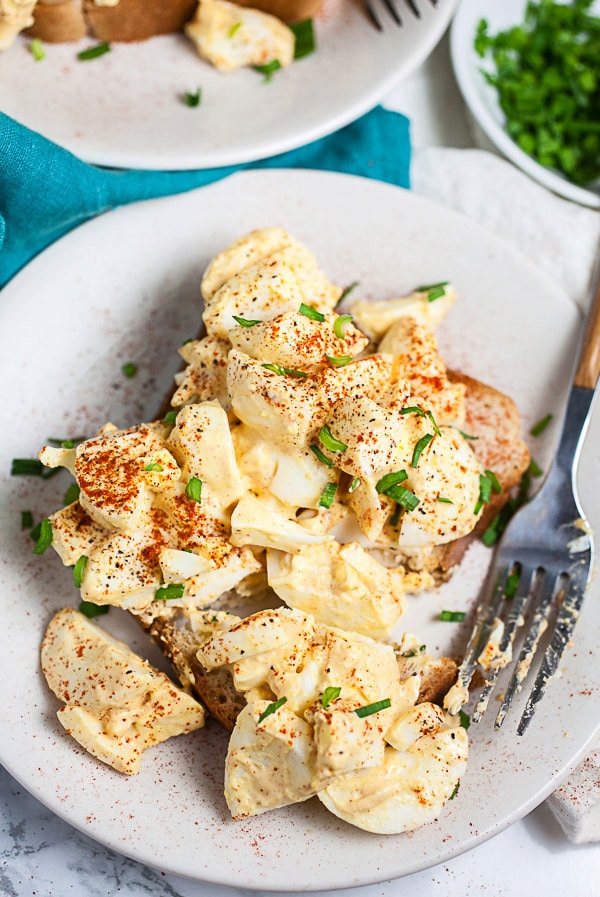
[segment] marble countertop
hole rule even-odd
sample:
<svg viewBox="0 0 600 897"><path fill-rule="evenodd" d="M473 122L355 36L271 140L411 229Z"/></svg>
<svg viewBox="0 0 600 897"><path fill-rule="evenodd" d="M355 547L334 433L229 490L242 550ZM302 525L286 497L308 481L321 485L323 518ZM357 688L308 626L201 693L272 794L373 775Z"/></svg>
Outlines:
<svg viewBox="0 0 600 897"><path fill-rule="evenodd" d="M258 893L242 889L205 885L149 868L112 852L61 820L30 795L7 772L0 767L0 897L115 897L238 897ZM471 897L488 894L492 897L535 897L548 893L555 897L600 897L600 845L573 845L567 840L550 810L543 804L526 817L487 842L449 862L399 880L347 891L328 892L334 897L408 897L418 893L420 897ZM417 72L385 98L384 104L409 115L414 149L432 146L469 147L475 142L450 68L447 37Z"/></svg>

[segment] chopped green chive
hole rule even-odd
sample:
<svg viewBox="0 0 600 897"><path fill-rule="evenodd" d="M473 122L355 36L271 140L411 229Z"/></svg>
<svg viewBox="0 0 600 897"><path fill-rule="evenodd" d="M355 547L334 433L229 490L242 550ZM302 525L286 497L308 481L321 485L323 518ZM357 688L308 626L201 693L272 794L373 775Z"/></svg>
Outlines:
<svg viewBox="0 0 600 897"><path fill-rule="evenodd" d="M339 696L341 692L341 687L333 686L327 686L324 691L321 698L321 704L323 708L327 708L329 704L336 700Z"/></svg>
<svg viewBox="0 0 600 897"><path fill-rule="evenodd" d="M348 445L335 438L332 433L328 425L324 425L319 432L319 439L323 446L329 450L336 453L342 453L346 451L348 447Z"/></svg>
<svg viewBox="0 0 600 897"><path fill-rule="evenodd" d="M165 469L162 465L156 462L152 462L144 466L144 471L149 472L161 472Z"/></svg>
<svg viewBox="0 0 600 897"><path fill-rule="evenodd" d="M412 511L416 509L420 502L420 499L411 491L399 485L395 485L390 487L389 487L385 494L402 506L405 510Z"/></svg>
<svg viewBox="0 0 600 897"><path fill-rule="evenodd" d="M426 412L419 406L407 406L401 409L399 413L403 415L411 413L415 413L421 416L426 416Z"/></svg>
<svg viewBox="0 0 600 897"><path fill-rule="evenodd" d="M440 436L442 435L440 430L434 418L433 414L430 409L426 414L432 424L434 431L436 435Z"/></svg>
<svg viewBox="0 0 600 897"><path fill-rule="evenodd" d="M466 612L462 611L456 611L444 610L440 612L439 620L445 622L461 622L465 620L466 616Z"/></svg>
<svg viewBox="0 0 600 897"><path fill-rule="evenodd" d="M107 614L110 608L110 605L97 605L88 601L82 601L79 605L79 611L87 617L89 618L93 618L97 616Z"/></svg>
<svg viewBox="0 0 600 897"><path fill-rule="evenodd" d="M79 436L77 437L67 438L49 437L47 440L48 444L66 449L70 449L83 442L88 438L85 436Z"/></svg>
<svg viewBox="0 0 600 897"><path fill-rule="evenodd" d="M541 434L547 427L553 418L553 414L548 414L537 422L530 430L530 434L533 436L537 436Z"/></svg>
<svg viewBox="0 0 600 897"><path fill-rule="evenodd" d="M507 600L511 600L515 595L519 585L521 576L521 567L515 567L508 576L504 592L504 596Z"/></svg>
<svg viewBox="0 0 600 897"><path fill-rule="evenodd" d="M21 512L21 530L30 530L33 526L33 516L31 511L26 510Z"/></svg>
<svg viewBox="0 0 600 897"><path fill-rule="evenodd" d="M314 52L316 48L316 43L312 19L309 18L298 22L289 24L290 29L294 32L295 40L294 59L298 60Z"/></svg>
<svg viewBox="0 0 600 897"><path fill-rule="evenodd" d="M276 59L262 65L254 65L252 69L264 75L264 82L267 83L271 81L275 72L282 68L280 61Z"/></svg>
<svg viewBox="0 0 600 897"><path fill-rule="evenodd" d="M491 483L492 490L498 494L500 494L502 490L500 483L496 475L493 471L489 469L485 469L485 474L489 479Z"/></svg>
<svg viewBox="0 0 600 897"><path fill-rule="evenodd" d="M393 528L397 528L399 523L403 508L400 504L396 504L394 511L392 515L389 520L389 525Z"/></svg>
<svg viewBox="0 0 600 897"><path fill-rule="evenodd" d="M265 719L274 713L282 706L287 702L287 698L284 696L276 701L269 704L261 714L258 719L258 724L262 723Z"/></svg>
<svg viewBox="0 0 600 897"><path fill-rule="evenodd" d="M420 653L425 653L426 649L426 644L421 644L418 649L412 649L401 654L402 658L411 658L416 656Z"/></svg>
<svg viewBox="0 0 600 897"><path fill-rule="evenodd" d="M307 373L299 370L286 368L278 364L272 363L266 363L261 366L273 373L275 373L285 377L285 375L304 378L308 376Z"/></svg>
<svg viewBox="0 0 600 897"><path fill-rule="evenodd" d="M459 790L460 784L460 779L459 779L456 784L449 798L449 800L453 800L456 796Z"/></svg>
<svg viewBox="0 0 600 897"><path fill-rule="evenodd" d="M357 280L344 287L339 299L336 304L336 308L351 292L353 292L359 284Z"/></svg>
<svg viewBox="0 0 600 897"><path fill-rule="evenodd" d="M137 373L137 366L134 362L130 362L123 365L121 369L124 376L128 378L133 378Z"/></svg>
<svg viewBox="0 0 600 897"><path fill-rule="evenodd" d="M174 424L176 420L178 414L178 410L170 410L165 414L164 418L164 422Z"/></svg>
<svg viewBox="0 0 600 897"><path fill-rule="evenodd" d="M457 428L459 433L464 439L469 440L478 440L481 438L478 436L471 435Z"/></svg>
<svg viewBox="0 0 600 897"><path fill-rule="evenodd" d="M154 597L155 600L175 600L183 597L185 586L183 583L170 583L160 587L156 591Z"/></svg>
<svg viewBox="0 0 600 897"><path fill-rule="evenodd" d="M228 34L228 38L231 39L241 27L242 25L242 21L238 21L233 24L229 30Z"/></svg>
<svg viewBox="0 0 600 897"><path fill-rule="evenodd" d="M426 434L419 439L415 446L411 462L411 467L416 469L421 455L423 451L432 440L435 437L431 434Z"/></svg>
<svg viewBox="0 0 600 897"><path fill-rule="evenodd" d="M376 491L381 494L386 494L388 489L408 479L408 475L404 469L398 471L392 472L385 475L376 483Z"/></svg>
<svg viewBox="0 0 600 897"><path fill-rule="evenodd" d="M258 324L262 322L257 319L247 319L243 317L239 316L233 315L233 319L241 326L246 328L250 328Z"/></svg>
<svg viewBox="0 0 600 897"><path fill-rule="evenodd" d="M337 367L342 367L347 365L353 360L352 356L339 356L335 357L326 355L327 360L332 366Z"/></svg>
<svg viewBox="0 0 600 897"><path fill-rule="evenodd" d="M202 98L202 88L199 87L193 92L186 91L184 94L184 101L186 106L193 108L200 106Z"/></svg>
<svg viewBox="0 0 600 897"><path fill-rule="evenodd" d="M328 458L316 444L311 444L310 449L317 458L320 461L329 467L334 467L334 462Z"/></svg>
<svg viewBox="0 0 600 897"><path fill-rule="evenodd" d="M449 281L445 281L434 284L419 286L415 288L415 292L426 292L428 302L432 302L445 295L445 287L448 285Z"/></svg>
<svg viewBox="0 0 600 897"><path fill-rule="evenodd" d="M501 493L501 486L495 474L491 471L486 469L484 473L479 475L480 492L479 497L473 512L475 514L479 513L484 504L488 504L491 499L491 492Z"/></svg>
<svg viewBox="0 0 600 897"><path fill-rule="evenodd" d="M29 45L29 49L35 61L40 61L44 59L46 54L41 40L38 38L36 38L31 41Z"/></svg>
<svg viewBox="0 0 600 897"><path fill-rule="evenodd" d="M333 327L334 332L336 336L340 339L345 339L345 332L346 328L353 319L353 315L345 314L337 317L334 322Z"/></svg>
<svg viewBox="0 0 600 897"><path fill-rule="evenodd" d="M202 482L198 477L191 477L186 485L185 493L188 498L196 502L201 502Z"/></svg>
<svg viewBox="0 0 600 897"><path fill-rule="evenodd" d="M47 518L43 518L40 524L39 536L33 551L34 554L39 555L43 554L51 545L53 537L53 533L51 521Z"/></svg>
<svg viewBox="0 0 600 897"><path fill-rule="evenodd" d="M99 57L109 52L111 48L109 42L103 42L80 52L77 54L77 58L81 61L88 61Z"/></svg>
<svg viewBox="0 0 600 897"><path fill-rule="evenodd" d="M351 481L349 487L348 486L348 491L350 494L354 492L360 485L362 480L358 477L354 477Z"/></svg>
<svg viewBox="0 0 600 897"><path fill-rule="evenodd" d="M74 584L77 589L81 588L83 576L88 561L88 557L82 554L77 561L74 566L73 573Z"/></svg>
<svg viewBox="0 0 600 897"><path fill-rule="evenodd" d="M461 710L459 712L460 725L466 730L470 727L470 717L465 711Z"/></svg>
<svg viewBox="0 0 600 897"><path fill-rule="evenodd" d="M22 459L18 458L12 460L11 467L11 475L25 475L40 476L44 477L49 475L45 466L37 459Z"/></svg>
<svg viewBox="0 0 600 897"><path fill-rule="evenodd" d="M329 482L324 488L318 503L318 506L327 509L331 507L334 501L337 489L337 484L333 482Z"/></svg>
<svg viewBox="0 0 600 897"><path fill-rule="evenodd" d="M78 499L80 492L80 486L76 483L71 483L67 489L64 495L63 499L63 503L65 506L71 504Z"/></svg>
<svg viewBox="0 0 600 897"><path fill-rule="evenodd" d="M387 708L391 707L391 700L387 698L356 709L355 710L356 715L362 718L367 717Z"/></svg>
<svg viewBox="0 0 600 897"><path fill-rule="evenodd" d="M31 539L35 542L39 539L41 531L41 521L31 529L29 534Z"/></svg>
<svg viewBox="0 0 600 897"><path fill-rule="evenodd" d="M528 469L532 476L537 477L541 476L543 472L535 460L531 457L529 467Z"/></svg>
<svg viewBox="0 0 600 897"><path fill-rule="evenodd" d="M298 310L301 314L312 320L319 322L323 322L325 319L325 315L314 308L304 303L301 303Z"/></svg>
<svg viewBox="0 0 600 897"><path fill-rule="evenodd" d="M438 496L436 500L442 503L453 504L454 502L450 499L446 497Z"/></svg>

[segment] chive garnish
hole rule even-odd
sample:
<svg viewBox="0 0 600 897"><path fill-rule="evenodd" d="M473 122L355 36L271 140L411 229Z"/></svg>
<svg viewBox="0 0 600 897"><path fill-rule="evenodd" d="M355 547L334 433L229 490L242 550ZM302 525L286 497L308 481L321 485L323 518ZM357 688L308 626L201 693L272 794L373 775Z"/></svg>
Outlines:
<svg viewBox="0 0 600 897"><path fill-rule="evenodd" d="M88 601L82 601L79 605L79 611L89 618L91 618L109 613L110 605L97 605Z"/></svg>
<svg viewBox="0 0 600 897"><path fill-rule="evenodd" d="M202 98L202 89L203 88L199 87L193 92L186 91L184 94L184 101L186 106L193 108L200 106Z"/></svg>
<svg viewBox="0 0 600 897"><path fill-rule="evenodd" d="M467 433L457 428L459 433L464 439L469 440L479 440L480 438L479 436L475 436Z"/></svg>
<svg viewBox="0 0 600 897"><path fill-rule="evenodd" d="M334 482L329 482L324 488L318 503L318 506L328 509L332 506L337 490L337 484Z"/></svg>
<svg viewBox="0 0 600 897"><path fill-rule="evenodd" d="M310 449L317 458L320 461L329 467L334 467L334 462L328 458L316 444L311 444Z"/></svg>
<svg viewBox="0 0 600 897"><path fill-rule="evenodd" d="M64 495L63 499L63 503L65 506L71 504L78 499L80 492L80 486L76 483L71 483L67 489Z"/></svg>
<svg viewBox="0 0 600 897"><path fill-rule="evenodd" d="M354 477L350 483L349 487L348 488L348 493L352 493L359 487L361 483L361 479L358 477Z"/></svg>
<svg viewBox="0 0 600 897"><path fill-rule="evenodd" d="M456 611L444 610L440 612L439 620L445 622L462 622L466 617L466 612L462 611Z"/></svg>
<svg viewBox="0 0 600 897"><path fill-rule="evenodd" d="M233 319L241 326L246 328L250 328L258 324L262 322L257 319L247 319L243 317L239 316L233 315Z"/></svg>
<svg viewBox="0 0 600 897"><path fill-rule="evenodd" d="M530 430L530 434L533 436L537 436L541 434L547 427L553 418L553 414L548 414L536 423Z"/></svg>
<svg viewBox="0 0 600 897"><path fill-rule="evenodd" d="M352 356L339 356L335 357L326 355L326 359L332 366L337 367L342 367L347 365L353 360Z"/></svg>
<svg viewBox="0 0 600 897"><path fill-rule="evenodd" d="M461 710L459 712L460 725L466 730L470 727L470 717L465 711Z"/></svg>
<svg viewBox="0 0 600 897"><path fill-rule="evenodd" d="M39 539L41 531L41 521L31 529L29 534L31 539L35 542Z"/></svg>
<svg viewBox="0 0 600 897"><path fill-rule="evenodd" d="M339 696L341 692L341 687L333 686L329 686L325 688L325 689L321 697L321 704L323 708L327 708L329 704L336 700Z"/></svg>
<svg viewBox="0 0 600 897"><path fill-rule="evenodd" d="M128 378L132 378L136 375L137 371L137 365L132 362L128 362L123 365L121 369L124 376Z"/></svg>
<svg viewBox="0 0 600 897"><path fill-rule="evenodd" d="M521 570L519 567L515 567L508 576L504 592L504 597L510 601L515 596L521 577Z"/></svg>
<svg viewBox="0 0 600 897"><path fill-rule="evenodd" d="M460 779L459 779L456 784L449 798L449 800L453 800L456 796L459 790L460 784Z"/></svg>
<svg viewBox="0 0 600 897"><path fill-rule="evenodd" d="M178 412L177 410L170 410L165 414L164 418L164 422L174 424L176 420Z"/></svg>
<svg viewBox="0 0 600 897"><path fill-rule="evenodd" d="M399 485L395 485L388 488L385 494L395 501L405 509L409 511L414 511L420 502L420 499L411 491Z"/></svg>
<svg viewBox="0 0 600 897"><path fill-rule="evenodd" d="M45 477L50 475L45 466L37 459L27 459L17 458L12 460L11 467L11 475L28 475ZM57 468L51 470L54 472Z"/></svg>
<svg viewBox="0 0 600 897"><path fill-rule="evenodd" d="M323 446L329 450L336 453L341 453L347 451L348 445L335 438L332 433L328 425L324 425L319 432L319 439Z"/></svg>
<svg viewBox="0 0 600 897"><path fill-rule="evenodd" d="M39 555L43 554L48 548L51 545L53 537L53 533L51 521L47 518L43 518L40 523L39 536L33 551L34 554Z"/></svg>
<svg viewBox="0 0 600 897"><path fill-rule="evenodd" d="M411 658L417 656L418 653L424 653L426 650L426 644L421 644L418 649L412 649L401 654L402 658Z"/></svg>
<svg viewBox="0 0 600 897"><path fill-rule="evenodd" d="M387 698L356 709L354 711L359 717L363 718L369 716L382 710L391 707L391 700Z"/></svg>
<svg viewBox="0 0 600 897"><path fill-rule="evenodd" d="M276 363L267 363L260 365L264 368L274 373L284 376L286 375L291 376L304 378L308 376L307 373L299 370L286 368Z"/></svg>
<svg viewBox="0 0 600 897"><path fill-rule="evenodd" d="M494 472L486 469L483 474L479 475L480 490L479 497L474 509L473 513L478 514L485 503L490 503L492 490L499 494L501 491L501 486Z"/></svg>
<svg viewBox="0 0 600 897"><path fill-rule="evenodd" d="M543 472L537 463L533 458L530 458L530 463L528 469L532 476L537 477L541 476Z"/></svg>
<svg viewBox="0 0 600 897"><path fill-rule="evenodd" d="M21 512L21 530L30 529L33 527L33 516L31 511L27 510Z"/></svg>
<svg viewBox="0 0 600 897"><path fill-rule="evenodd" d="M183 597L185 586L183 583L170 583L160 587L156 591L154 597L155 600L174 600Z"/></svg>
<svg viewBox="0 0 600 897"><path fill-rule="evenodd" d="M77 589L81 588L84 571L88 561L88 557L82 554L77 561L74 566L73 573L74 584Z"/></svg>
<svg viewBox="0 0 600 897"><path fill-rule="evenodd" d="M196 502L201 502L202 482L198 477L191 477L186 485L185 493L188 498Z"/></svg>
<svg viewBox="0 0 600 897"><path fill-rule="evenodd" d="M421 455L423 451L432 440L435 437L431 434L426 434L419 439L415 446L411 462L411 467L416 468Z"/></svg>
<svg viewBox="0 0 600 897"><path fill-rule="evenodd" d="M446 497L438 496L436 500L439 502L444 503L453 504L454 502L450 499Z"/></svg>
<svg viewBox="0 0 600 897"><path fill-rule="evenodd" d="M152 462L144 466L144 471L149 472L162 472L164 469L162 465L156 462Z"/></svg>
<svg viewBox="0 0 600 897"><path fill-rule="evenodd" d="M298 22L289 24L289 28L293 31L295 38L294 60L298 60L314 52L316 48L316 44L312 19L309 18Z"/></svg>
<svg viewBox="0 0 600 897"><path fill-rule="evenodd" d="M376 483L376 491L381 494L386 494L388 489L408 479L408 475L404 469L398 471L392 472L385 475Z"/></svg>
<svg viewBox="0 0 600 897"><path fill-rule="evenodd" d="M258 719L258 724L262 723L264 719L276 712L281 706L287 702L287 698L284 696L276 701L269 704L261 714Z"/></svg>
<svg viewBox="0 0 600 897"><path fill-rule="evenodd" d="M242 21L238 21L233 24L229 30L228 34L228 38L231 39L236 33L242 25Z"/></svg>
<svg viewBox="0 0 600 897"><path fill-rule="evenodd" d="M312 320L319 322L323 322L325 319L325 315L314 308L304 303L301 303L298 310L301 314Z"/></svg>
<svg viewBox="0 0 600 897"><path fill-rule="evenodd" d="M419 286L415 288L415 292L426 292L428 302L431 302L445 295L445 288L448 284L448 281L432 284Z"/></svg>
<svg viewBox="0 0 600 897"><path fill-rule="evenodd" d="M402 511L402 507L400 504L396 504L394 511L392 515L389 520L389 525L394 528L398 526L400 519Z"/></svg>
<svg viewBox="0 0 600 897"><path fill-rule="evenodd" d="M41 40L38 38L34 38L29 45L29 49L35 61L40 61L44 59L46 54Z"/></svg>
<svg viewBox="0 0 600 897"><path fill-rule="evenodd" d="M262 65L254 65L252 69L264 75L264 82L267 83L271 81L274 73L282 67L279 60L276 59Z"/></svg>
<svg viewBox="0 0 600 897"><path fill-rule="evenodd" d="M357 280L344 287L339 299L336 304L336 308L359 284Z"/></svg>
<svg viewBox="0 0 600 897"><path fill-rule="evenodd" d="M407 406L401 409L399 413L403 415L411 413L415 413L421 416L425 416L426 412L419 406Z"/></svg>
<svg viewBox="0 0 600 897"><path fill-rule="evenodd" d="M337 317L334 322L333 327L334 332L336 336L340 339L345 339L345 331L348 324L353 320L353 316L348 314L344 314Z"/></svg>
<svg viewBox="0 0 600 897"><path fill-rule="evenodd" d="M81 61L86 61L94 59L110 51L111 48L109 42L103 42L80 52L77 54L77 58Z"/></svg>

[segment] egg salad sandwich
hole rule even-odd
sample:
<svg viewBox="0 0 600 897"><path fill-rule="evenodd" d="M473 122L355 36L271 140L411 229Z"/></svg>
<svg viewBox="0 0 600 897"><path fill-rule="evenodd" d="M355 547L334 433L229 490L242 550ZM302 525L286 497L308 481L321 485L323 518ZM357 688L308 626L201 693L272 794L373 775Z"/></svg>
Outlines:
<svg viewBox="0 0 600 897"><path fill-rule="evenodd" d="M433 333L457 297L451 283L417 287L410 295L381 302L350 301L322 272L313 254L280 226L253 231L230 245L211 262L202 278L203 332L179 350L185 363L162 419L122 429L110 424L77 445L44 446L39 459L49 467L65 466L75 476L79 498L47 519L47 537L63 562L75 568L84 609L116 606L132 614L171 661L179 684L148 740L139 739L136 758L120 757L113 766L132 772L144 747L203 724L203 713L188 708L182 694L202 705L232 732L225 768L225 797L236 820L316 795L334 814L365 830L384 833L406 831L433 819L452 794L465 767L468 748L465 730L441 705L457 674L454 660L430 656L418 637L399 630L409 596L446 579L468 545L507 501L529 463L514 402L491 387L447 370ZM107 763L115 720L84 688L47 671L68 663L69 650L86 658L101 654L126 708L124 720L138 731L140 705L119 682L131 666L141 691L168 688L140 659L126 659L126 646L102 645L102 629L86 620L80 632L70 611L52 623L43 645L43 668L75 738ZM70 668L79 683L96 661L86 660L81 675ZM65 627L78 630L70 640L56 634Z"/></svg>

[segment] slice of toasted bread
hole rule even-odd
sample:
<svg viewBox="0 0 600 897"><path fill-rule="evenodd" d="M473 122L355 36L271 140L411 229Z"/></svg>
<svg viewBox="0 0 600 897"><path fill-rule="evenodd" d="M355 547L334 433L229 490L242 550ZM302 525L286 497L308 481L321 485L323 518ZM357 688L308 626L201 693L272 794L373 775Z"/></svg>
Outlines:
<svg viewBox="0 0 600 897"><path fill-rule="evenodd" d="M142 41L157 35L179 32L192 17L199 0L120 0L114 5L102 5L92 0L39 0L33 12L34 23L25 33L51 43L78 41L87 36L103 42L127 42ZM238 0L238 5L256 8L276 16L286 22L295 22L314 16L322 4L322 0Z"/></svg>

